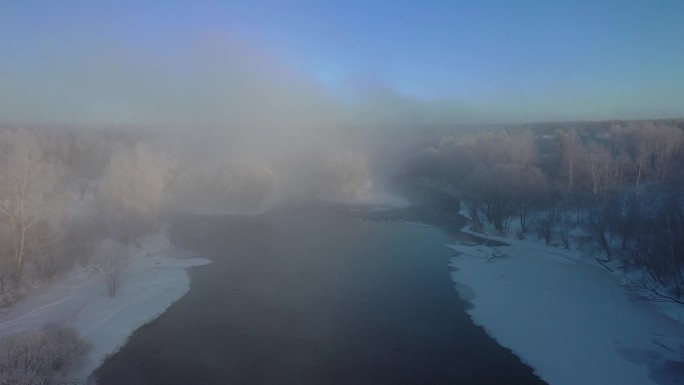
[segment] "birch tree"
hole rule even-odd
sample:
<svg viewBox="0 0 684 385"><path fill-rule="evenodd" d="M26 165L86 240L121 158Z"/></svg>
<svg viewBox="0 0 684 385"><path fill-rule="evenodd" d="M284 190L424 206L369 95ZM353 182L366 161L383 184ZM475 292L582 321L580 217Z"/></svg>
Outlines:
<svg viewBox="0 0 684 385"><path fill-rule="evenodd" d="M26 262L31 256L35 256L38 250L56 241L52 236L59 225L55 219L63 206L58 200L61 169L57 164L46 162L43 158L43 153L34 135L25 130L5 131L0 136L0 145L2 156L0 162L0 229L3 239L8 243L2 248L3 272L9 272L13 283L17 284L21 279ZM6 276L2 276L3 284L3 290Z"/></svg>

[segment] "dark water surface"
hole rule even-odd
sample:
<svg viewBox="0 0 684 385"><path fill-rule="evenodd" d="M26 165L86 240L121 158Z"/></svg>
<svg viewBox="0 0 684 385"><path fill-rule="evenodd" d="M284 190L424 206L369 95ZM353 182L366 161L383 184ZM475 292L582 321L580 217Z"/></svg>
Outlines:
<svg viewBox="0 0 684 385"><path fill-rule="evenodd" d="M191 270L191 291L154 322L136 331L126 346L108 360L96 373L99 385L120 384L234 384L351 385L374 384L544 384L517 357L488 337L482 329L474 325L465 311L467 304L457 297L447 264L452 253L441 245L452 240L452 236L436 227L423 227L354 218L347 211L334 206L310 205L284 208L256 218L209 217L177 215L172 218L171 238L176 244L193 249L213 260L213 264Z"/></svg>

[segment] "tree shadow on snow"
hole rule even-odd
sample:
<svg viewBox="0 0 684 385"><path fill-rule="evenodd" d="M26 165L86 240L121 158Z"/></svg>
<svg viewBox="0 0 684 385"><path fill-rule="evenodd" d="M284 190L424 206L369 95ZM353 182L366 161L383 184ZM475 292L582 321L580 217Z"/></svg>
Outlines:
<svg viewBox="0 0 684 385"><path fill-rule="evenodd" d="M617 348L618 354L632 363L644 365L648 367L649 371L649 377L659 384L666 385L671 385L684 384L684 356L679 360L673 360L665 358L661 353L654 351L633 348L624 346ZM684 353L684 345L679 349Z"/></svg>

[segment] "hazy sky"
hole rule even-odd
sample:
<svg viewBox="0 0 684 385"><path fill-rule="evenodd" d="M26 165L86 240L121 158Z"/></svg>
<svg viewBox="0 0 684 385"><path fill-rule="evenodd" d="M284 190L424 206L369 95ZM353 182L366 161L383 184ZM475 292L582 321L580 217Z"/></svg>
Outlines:
<svg viewBox="0 0 684 385"><path fill-rule="evenodd" d="M43 121L101 123L214 122L246 122L259 118L265 122L314 116L316 121L350 116L371 121L500 121L672 117L684 115L684 0L583 1L394 1L184 1L0 1L0 121Z"/></svg>

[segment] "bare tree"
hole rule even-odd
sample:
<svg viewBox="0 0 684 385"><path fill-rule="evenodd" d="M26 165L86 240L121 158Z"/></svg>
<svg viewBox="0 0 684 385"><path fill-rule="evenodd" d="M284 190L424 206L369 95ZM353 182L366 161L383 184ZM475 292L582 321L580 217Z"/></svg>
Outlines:
<svg viewBox="0 0 684 385"><path fill-rule="evenodd" d="M548 209L540 212L535 222L535 226L539 239L544 239L546 245L550 245L552 240L553 230L558 220L557 212L553 209Z"/></svg>
<svg viewBox="0 0 684 385"><path fill-rule="evenodd" d="M684 132L677 127L649 122L640 122L630 124L625 127L613 128L616 139L632 158L635 170L634 181L638 192L644 178L658 182L662 181L667 178L670 173L674 168L673 163L679 150L684 142Z"/></svg>
<svg viewBox="0 0 684 385"><path fill-rule="evenodd" d="M663 287L660 282L651 277L645 276L639 276L628 280L625 285L634 293L642 299L648 300L652 302L670 302L684 305L683 288L676 288L670 292L666 291Z"/></svg>
<svg viewBox="0 0 684 385"><path fill-rule="evenodd" d="M57 164L48 162L43 159L43 153L34 135L24 130L13 131L4 131L0 137L0 144L2 156L0 163L0 230L9 246L2 249L3 253L2 258L10 260L7 264L11 271L12 279L15 284L21 280L24 267L27 259L38 250L57 241L52 236L56 234L49 231L60 228L57 219L63 206L59 200L59 183L62 170ZM46 229L44 225L42 233L37 231L41 223L51 224Z"/></svg>
<svg viewBox="0 0 684 385"><path fill-rule="evenodd" d="M534 135L531 130L527 129L510 137L509 147L511 152L511 162L518 164L524 168L527 168L534 165L538 156Z"/></svg>
<svg viewBox="0 0 684 385"><path fill-rule="evenodd" d="M636 190L633 188L627 191L619 191L613 198L606 202L609 207L610 217L609 219L611 231L617 233L621 238L621 250L626 251L628 245L635 237L641 220L643 216L642 207L642 201L636 193Z"/></svg>
<svg viewBox="0 0 684 385"><path fill-rule="evenodd" d="M560 144L562 174L564 178L563 189L563 194L566 201L571 200L574 196L576 181L578 177L578 168L580 160L582 157L582 148L574 128L567 133L557 132L557 139Z"/></svg>
<svg viewBox="0 0 684 385"><path fill-rule="evenodd" d="M672 160L676 152L684 141L684 132L676 127L666 126L646 126L641 130L641 134L645 148L647 158L649 165L652 170L654 180L659 182L664 180L670 172Z"/></svg>
<svg viewBox="0 0 684 385"><path fill-rule="evenodd" d="M676 287L680 291L684 290L684 205L682 198L684 194L684 186L681 185L681 181L672 181L667 184L658 184L650 186L642 191L641 197L644 207L640 214L632 255L636 264L645 267L653 279L667 287Z"/></svg>
<svg viewBox="0 0 684 385"><path fill-rule="evenodd" d="M591 209L589 219L586 228L589 234L599 247L606 255L608 261L610 261L612 254L610 243L607 236L607 233L609 229L610 217L610 207L605 205L600 206L595 206Z"/></svg>
<svg viewBox="0 0 684 385"><path fill-rule="evenodd" d="M509 178L505 178L510 182L509 191L517 207L517 212L519 219L522 235L528 231L529 219L530 212L544 200L548 194L548 185L545 177L539 168L532 166L523 167L515 165L509 165L506 169L509 174Z"/></svg>
<svg viewBox="0 0 684 385"><path fill-rule="evenodd" d="M472 200L466 202L467 210L468 208L468 213L471 219L470 224L471 229L476 232L484 233L484 229L483 218L481 218L481 212L478 208L476 204Z"/></svg>
<svg viewBox="0 0 684 385"><path fill-rule="evenodd" d="M95 259L106 283L110 297L114 297L119 287L128 264L129 254L126 246L118 241L108 238L99 241L95 248Z"/></svg>
<svg viewBox="0 0 684 385"><path fill-rule="evenodd" d="M510 190L515 184L515 177L507 165L498 164L490 167L481 164L462 185L462 191L466 200L476 207L487 219L495 228L499 233L503 233L510 225L511 218L516 209L514 198Z"/></svg>
<svg viewBox="0 0 684 385"><path fill-rule="evenodd" d="M609 184L609 180L612 175L612 158L610 152L604 147L595 143L591 143L588 147L586 161L591 183L591 189L595 203L598 198L599 192L603 191L605 196Z"/></svg>

